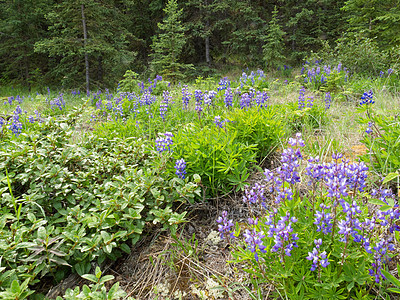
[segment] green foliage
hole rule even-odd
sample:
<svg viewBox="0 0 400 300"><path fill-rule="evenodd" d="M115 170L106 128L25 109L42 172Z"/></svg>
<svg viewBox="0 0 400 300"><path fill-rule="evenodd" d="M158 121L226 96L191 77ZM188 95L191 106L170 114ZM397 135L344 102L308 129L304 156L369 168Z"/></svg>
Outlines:
<svg viewBox="0 0 400 300"><path fill-rule="evenodd" d="M283 52L284 50L284 46L283 41L285 33L281 28L277 21L278 11L276 5L272 14L272 18L268 26L263 47L263 60L267 66L273 68L282 65L285 59Z"/></svg>
<svg viewBox="0 0 400 300"><path fill-rule="evenodd" d="M124 75L122 80L119 83L119 87L121 92L132 92L139 93L140 89L139 84L140 84L140 80L138 78L138 74L131 70L127 70Z"/></svg>
<svg viewBox="0 0 400 300"><path fill-rule="evenodd" d="M278 106L273 106L263 109L259 109L255 107L245 110L234 109L226 114L226 118L230 121L226 125L226 130L229 131L236 132L236 140L244 144L251 145L255 145L256 149L256 158L261 161L270 155L275 149L278 144L279 139L285 135L283 118L276 118L281 112Z"/></svg>
<svg viewBox="0 0 400 300"><path fill-rule="evenodd" d="M181 23L182 9L178 9L178 4L176 0L169 0L164 10L165 16L162 23L158 23L158 27L161 32L153 38L152 48L154 52L151 56L152 57L151 66L153 72L174 80L182 78L183 74L182 72L192 67L191 65L182 63L180 61L180 56L186 42L185 33L186 29L184 25Z"/></svg>
<svg viewBox="0 0 400 300"><path fill-rule="evenodd" d="M366 133L361 141L367 148L369 152L361 157L361 159L370 165L372 170L380 174L385 175L395 172L400 169L400 122L397 115L395 116L385 116L374 112L368 105L365 105L359 109L359 112L366 115L357 120L364 130L369 126L372 131L370 134Z"/></svg>
<svg viewBox="0 0 400 300"><path fill-rule="evenodd" d="M305 107L304 109L300 110L297 103L289 103L283 107L282 111L284 112L285 116L286 124L292 132L300 132L304 129L311 129L311 130L320 128L324 125L328 124L329 120L324 107L319 104L315 104L311 107Z"/></svg>
<svg viewBox="0 0 400 300"><path fill-rule="evenodd" d="M102 276L102 272L101 272L99 267L96 266L95 275L91 274L85 274L80 277L84 278L92 283L88 286L84 284L81 291L79 287L77 287L73 290L71 289L67 289L63 297L57 297L57 300L63 300L61 299L70 300L80 299L91 300L109 300L120 299L126 296L126 294L123 290L119 288L119 282L115 283L107 292L105 285L105 283L114 279L114 275L108 275Z"/></svg>
<svg viewBox="0 0 400 300"><path fill-rule="evenodd" d="M388 69L392 63L388 52L380 50L375 39L363 37L362 35L352 34L348 34L337 40L336 46L332 47L327 43L324 43L324 47L318 52L308 59L312 61L318 59L322 60L325 65L336 65L341 62L351 73L366 74L371 77L371 74L378 75L380 71Z"/></svg>
<svg viewBox="0 0 400 300"><path fill-rule="evenodd" d="M104 139L93 136L80 142L71 143L76 137L76 132L72 126L75 112L67 116L65 122L51 120L40 124L40 131L30 135L26 135L17 142L3 140L0 152L0 170L7 170L8 174L0 173L0 188L2 213L0 219L0 256L6 269L1 284L3 288L13 281L28 277L30 286L36 284L40 277L51 275L57 282L73 270L81 274L87 272L91 262L96 261L100 264L107 258L116 259L124 252L130 252L130 246L138 241L147 222L166 224L166 229L175 230L179 223L184 221L185 214L173 212L172 206L177 202L193 201L194 194L199 192L197 185L190 182L177 181L164 176L162 171L166 162L158 159L158 153L152 150L146 150L145 142L137 138L125 139Z"/></svg>
<svg viewBox="0 0 400 300"><path fill-rule="evenodd" d="M343 7L343 10L349 13L349 30L356 32L361 32L369 38L375 38L381 49L388 49L392 47L398 47L400 40L400 27L399 23L400 17L400 9L396 0L389 0L385 1L373 0L365 2L356 0L348 0Z"/></svg>
<svg viewBox="0 0 400 300"><path fill-rule="evenodd" d="M175 135L173 157L177 159L183 158L188 165L187 174L199 174L202 180L202 184L209 189L208 192L214 195L227 192L233 184L229 182L228 177L233 175L237 171L248 173L250 164L255 161L255 145L249 144L244 144L237 141L237 132L228 130L226 132L222 129L218 129L214 124L201 127L195 124L189 124Z"/></svg>
<svg viewBox="0 0 400 300"><path fill-rule="evenodd" d="M265 297L265 286L274 285L276 298L303 299L370 299L369 290L376 284L375 280L381 276L375 277L370 275L371 263L377 263L375 254L361 246L356 239L356 234L365 235L363 229L347 223L352 233L347 235L342 228L347 222L370 220L374 212L363 206L363 200L367 194L354 188L354 194L345 196L341 195L334 196L328 193L329 184L322 184L313 177L306 178L299 170L300 160L294 162L294 178L299 176L296 183L290 182L292 178L287 181L283 178L289 175L282 169L272 177L266 180L272 184L270 191L272 209L265 206L265 191L256 185L247 191L244 198L250 207L249 212L249 223L237 222L235 227L223 233L228 236L231 231L235 238L227 240L232 250L233 259L230 263L244 265L243 270L249 274L249 294L253 295L253 299L261 299ZM368 232L368 242L374 245L381 241L380 233L386 232L391 225L384 220L375 224L374 232ZM282 180L282 186L294 193L281 199L281 192L276 187L278 180ZM307 182L310 180L313 187L304 194L300 193L298 184ZM293 164L286 159L298 150L296 146L284 153L280 161ZM357 165L350 166L348 162L342 163L337 159L332 161L333 165L351 169ZM390 208L376 207L382 211L393 209L395 200L389 197L385 200L392 204ZM316 219L323 209L324 214L329 212L329 220ZM351 218L345 207L356 207L357 212ZM374 198L370 203L376 205L377 201L384 202ZM221 221L225 226L229 222ZM341 204L337 203L340 196ZM324 210L321 205L327 206Z"/></svg>

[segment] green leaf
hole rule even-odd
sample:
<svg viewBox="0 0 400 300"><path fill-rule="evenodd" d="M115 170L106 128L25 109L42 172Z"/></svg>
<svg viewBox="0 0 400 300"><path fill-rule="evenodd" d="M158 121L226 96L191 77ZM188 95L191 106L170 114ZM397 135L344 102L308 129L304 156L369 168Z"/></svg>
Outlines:
<svg viewBox="0 0 400 300"><path fill-rule="evenodd" d="M20 292L20 286L18 281L17 280L13 280L12 284L11 285L11 292L14 294L19 294Z"/></svg>
<svg viewBox="0 0 400 300"><path fill-rule="evenodd" d="M131 248L125 243L124 243L120 245L120 249L126 253L129 254L131 253Z"/></svg>
<svg viewBox="0 0 400 300"><path fill-rule="evenodd" d="M398 288L400 288L400 280L393 276L392 274L385 270L381 270L382 274L385 276L388 281L389 281Z"/></svg>
<svg viewBox="0 0 400 300"><path fill-rule="evenodd" d="M400 177L400 174L396 173L389 173L385 178L383 181L383 184L385 184L390 181L391 181L396 178L399 177Z"/></svg>
<svg viewBox="0 0 400 300"><path fill-rule="evenodd" d="M101 278L99 282L101 284L108 281L113 280L115 277L112 275L106 275L102 277Z"/></svg>
<svg viewBox="0 0 400 300"><path fill-rule="evenodd" d="M368 202L372 204L379 205L386 205L388 204L383 201L378 199L370 199Z"/></svg>
<svg viewBox="0 0 400 300"><path fill-rule="evenodd" d="M95 276L92 274L83 274L81 277L92 282L97 283L97 279L96 276Z"/></svg>
<svg viewBox="0 0 400 300"><path fill-rule="evenodd" d="M78 274L79 275L81 276L85 274L90 271L91 266L89 262L81 262L73 266Z"/></svg>

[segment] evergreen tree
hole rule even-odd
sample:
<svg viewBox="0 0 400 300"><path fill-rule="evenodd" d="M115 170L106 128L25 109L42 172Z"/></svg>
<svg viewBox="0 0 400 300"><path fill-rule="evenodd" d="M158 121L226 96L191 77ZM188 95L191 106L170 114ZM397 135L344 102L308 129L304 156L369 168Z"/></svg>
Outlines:
<svg viewBox="0 0 400 300"><path fill-rule="evenodd" d="M106 2L99 0L73 0L69 1L62 1L52 7L47 16L50 25L48 30L50 37L42 39L34 45L37 52L49 54L50 59L49 74L56 82L60 82L66 87L78 87L83 85L88 71L91 80L96 86L114 84L116 78L120 78L129 66L133 58L133 53L127 50L128 39L131 35L125 28L125 15L121 13L118 5L119 1L112 1Z"/></svg>
<svg viewBox="0 0 400 300"><path fill-rule="evenodd" d="M356 0L348 0L343 7L343 10L349 12L349 30L351 31L363 33L366 37L376 39L379 46L383 49L394 47L398 48L400 44L400 4L398 0L370 0L366 1Z"/></svg>
<svg viewBox="0 0 400 300"><path fill-rule="evenodd" d="M53 3L49 0L17 0L13 1L0 1L0 75L5 83L13 81L19 83L29 86L41 82L41 73L45 70L46 60L45 56L34 53L34 44L46 34L46 20L45 18L46 8Z"/></svg>
<svg viewBox="0 0 400 300"><path fill-rule="evenodd" d="M266 34L265 39L265 43L263 46L263 57L265 62L268 67L276 67L280 65L284 62L285 58L284 54L284 42L283 38L285 34L278 23L278 11L275 5L273 13L272 18L268 25Z"/></svg>
<svg viewBox="0 0 400 300"><path fill-rule="evenodd" d="M180 58L184 46L186 42L185 31L187 30L181 21L182 13L183 9L178 9L178 5L176 0L169 0L166 5L165 10L164 8L165 15L162 22L157 24L160 31L153 39L153 42L151 46L154 52L151 56L152 60L150 64L152 71L173 80L183 76L182 72L192 67L192 65L185 64L180 62Z"/></svg>

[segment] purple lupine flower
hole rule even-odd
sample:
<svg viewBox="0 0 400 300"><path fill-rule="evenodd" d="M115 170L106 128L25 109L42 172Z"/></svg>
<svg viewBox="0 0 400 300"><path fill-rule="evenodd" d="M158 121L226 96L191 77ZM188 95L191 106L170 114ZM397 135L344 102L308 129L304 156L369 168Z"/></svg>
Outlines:
<svg viewBox="0 0 400 300"><path fill-rule="evenodd" d="M356 163L350 164L346 167L345 172L345 174L347 178L347 184L350 190L351 189L357 189L361 192L363 191L366 186L366 184L365 184L368 174L368 168L363 161L362 163Z"/></svg>
<svg viewBox="0 0 400 300"><path fill-rule="evenodd" d="M375 283L379 283L381 279L386 279L384 275L381 273L382 267L389 258L388 253L388 251L392 251L396 250L392 242L392 238L384 238L377 242L375 247L373 247L373 250L375 250L374 257L374 261L372 264L372 268L368 270L371 277L372 275L375 279Z"/></svg>
<svg viewBox="0 0 400 300"><path fill-rule="evenodd" d="M372 122L368 122L368 126L365 132L368 134L371 134L373 132L372 127L373 123Z"/></svg>
<svg viewBox="0 0 400 300"><path fill-rule="evenodd" d="M389 68L387 72L388 72L388 76L389 76L395 71L391 68Z"/></svg>
<svg viewBox="0 0 400 300"><path fill-rule="evenodd" d="M218 225L218 230L220 233L222 239L226 238L225 237L229 238L233 238L234 236L232 230L233 225L234 227L233 221L227 217L228 215L227 211L223 211L221 215L221 216L215 221L221 225Z"/></svg>
<svg viewBox="0 0 400 300"><path fill-rule="evenodd" d="M194 95L196 102L195 109L199 114L203 111L202 104L203 96L202 91L198 90L196 90L194 91Z"/></svg>
<svg viewBox="0 0 400 300"><path fill-rule="evenodd" d="M309 96L305 99L307 99L307 107L312 108L313 106L314 101L314 97L313 96Z"/></svg>
<svg viewBox="0 0 400 300"><path fill-rule="evenodd" d="M184 159L182 158L179 160L177 160L175 165L176 173L175 173L179 178L184 179L185 179L186 169L186 163Z"/></svg>
<svg viewBox="0 0 400 300"><path fill-rule="evenodd" d="M224 97L224 101L226 108L232 107L233 103L233 95L230 87L228 87L225 92Z"/></svg>
<svg viewBox="0 0 400 300"><path fill-rule="evenodd" d="M305 89L306 88L302 87L299 92L298 105L299 103L299 110L302 110L305 106Z"/></svg>
<svg viewBox="0 0 400 300"><path fill-rule="evenodd" d="M266 249L266 247L263 243L262 239L266 237L265 236L263 232L257 232L255 228L251 229L253 230L246 229L244 235L246 244L247 244L249 250L253 253L255 258L257 262L259 261L258 252L259 251L262 253L266 253L265 247Z"/></svg>
<svg viewBox="0 0 400 300"><path fill-rule="evenodd" d="M312 252L308 252L308 257L307 255L306 259L312 261L312 265L310 269L311 271L315 271L319 266L326 267L330 264L327 257L326 252L327 251L319 252L319 250L323 240L319 239L318 240L314 240L314 242L316 246L314 247Z"/></svg>
<svg viewBox="0 0 400 300"><path fill-rule="evenodd" d="M291 256L291 252L294 247L299 247L295 241L299 239L297 233L292 233L294 229L290 226L298 220L294 217L290 218L290 214L288 211L287 214L279 219L276 225L271 224L268 237L274 237L275 245L271 248L271 252L284 251L285 255ZM281 262L284 259L281 255Z"/></svg>
<svg viewBox="0 0 400 300"><path fill-rule="evenodd" d="M317 225L317 231L319 231L325 234L332 232L333 224L332 217L330 213L325 211L330 209L330 206L327 206L323 204L320 204L321 210L322 211L318 211L313 215L315 216L315 220L313 224Z"/></svg>
<svg viewBox="0 0 400 300"><path fill-rule="evenodd" d="M319 163L319 158L318 156L314 158L312 157L311 156L308 160L308 164L306 168L305 169L306 175L310 177L310 184L314 183L319 182L325 177L325 170L324 166Z"/></svg>
<svg viewBox="0 0 400 300"><path fill-rule="evenodd" d="M22 114L22 110L20 106L18 104L14 112L14 113L19 115Z"/></svg>
<svg viewBox="0 0 400 300"><path fill-rule="evenodd" d="M166 132L162 135L164 135L164 137L159 137L155 139L156 147L157 151L161 153L165 151L171 151L170 147L173 143L173 139L172 141L173 134L170 132Z"/></svg>
<svg viewBox="0 0 400 300"><path fill-rule="evenodd" d="M243 109L247 107L251 107L251 99L248 93L243 93L241 97L240 104L241 109Z"/></svg>
<svg viewBox="0 0 400 300"><path fill-rule="evenodd" d="M14 98L12 95L11 97L8 97L7 101L8 99L8 104L11 105L12 105ZM5 103L6 105L6 102Z"/></svg>
<svg viewBox="0 0 400 300"><path fill-rule="evenodd" d="M217 115L219 116L215 116L214 121L215 125L219 128L223 128L223 125L225 121L221 121L221 116Z"/></svg>
<svg viewBox="0 0 400 300"><path fill-rule="evenodd" d="M30 115L29 117L28 115L28 119L29 123L33 124L35 121L35 120L34 116Z"/></svg>
<svg viewBox="0 0 400 300"><path fill-rule="evenodd" d="M188 108L189 103L191 96L191 95L188 90L188 86L187 85L184 85L183 89L182 87L182 100L183 108L186 109Z"/></svg>
<svg viewBox="0 0 400 300"><path fill-rule="evenodd" d="M296 138L289 138L288 143L290 145L293 147L304 147L305 145L304 140L302 138L302 134L300 133L296 133Z"/></svg>
<svg viewBox="0 0 400 300"><path fill-rule="evenodd" d="M246 203L251 204L255 204L260 203L265 209L266 205L265 202L266 198L264 194L265 190L265 185L259 184L260 183L256 183L251 187L246 187L245 190L245 194L243 197L243 201Z"/></svg>
<svg viewBox="0 0 400 300"><path fill-rule="evenodd" d="M12 121L9 127L9 128L13 133L16 137L19 136L19 135L22 131L23 126L19 119L19 117L20 115L14 111L13 118L12 116Z"/></svg>
<svg viewBox="0 0 400 300"><path fill-rule="evenodd" d="M373 99L373 93L372 89L367 92L364 92L361 98L360 105L369 104L373 104L376 102Z"/></svg>
<svg viewBox="0 0 400 300"><path fill-rule="evenodd" d="M328 93L325 93L325 108L327 111L330 107L332 99L331 96L330 92L326 92Z"/></svg>
<svg viewBox="0 0 400 300"><path fill-rule="evenodd" d="M228 89L230 86L230 82L227 77L224 77L224 78L220 80L218 90L219 91Z"/></svg>
<svg viewBox="0 0 400 300"><path fill-rule="evenodd" d="M54 110L56 106L57 107L58 107L61 112L63 108L64 108L66 104L64 100L62 92L61 94L60 92L59 97L55 98L54 99L50 101L51 109Z"/></svg>

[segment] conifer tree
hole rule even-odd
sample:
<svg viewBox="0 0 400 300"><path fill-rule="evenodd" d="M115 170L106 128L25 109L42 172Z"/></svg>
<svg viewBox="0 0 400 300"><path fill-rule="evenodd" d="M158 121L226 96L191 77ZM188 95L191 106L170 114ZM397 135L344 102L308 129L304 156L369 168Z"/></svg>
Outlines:
<svg viewBox="0 0 400 300"><path fill-rule="evenodd" d="M278 13L276 5L273 12L272 18L267 29L265 39L265 43L263 47L263 57L267 67L276 67L280 65L284 62L285 58L283 53L284 47L284 42L283 38L285 34L278 23L277 17Z"/></svg>
<svg viewBox="0 0 400 300"><path fill-rule="evenodd" d="M182 72L192 67L191 65L180 62L180 56L186 41L185 33L186 29L181 21L182 9L178 9L178 4L176 0L169 0L164 9L165 15L162 22L157 24L160 31L153 39L152 48L154 52L151 56L152 60L150 64L152 71L168 78L174 80L183 76Z"/></svg>

